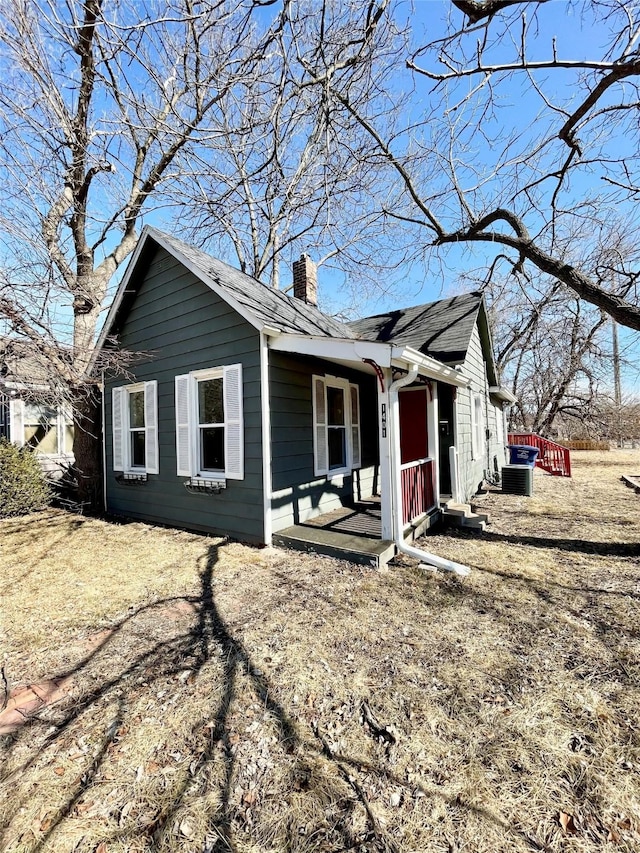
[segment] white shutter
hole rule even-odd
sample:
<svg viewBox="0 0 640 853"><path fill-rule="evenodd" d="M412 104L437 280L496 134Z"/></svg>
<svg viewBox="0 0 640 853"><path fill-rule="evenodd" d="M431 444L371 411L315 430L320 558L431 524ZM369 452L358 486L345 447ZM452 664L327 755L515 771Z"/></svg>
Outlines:
<svg viewBox="0 0 640 853"><path fill-rule="evenodd" d="M124 419L126 411L126 392L124 388L112 388L112 427L113 449L113 471L124 471L124 437L125 433L124 424Z"/></svg>
<svg viewBox="0 0 640 853"><path fill-rule="evenodd" d="M361 442L360 419L359 388L357 385L351 383L350 388L351 414L351 464L353 469L361 467Z"/></svg>
<svg viewBox="0 0 640 853"><path fill-rule="evenodd" d="M159 474L158 428L157 407L157 380L145 382L144 389L145 444L145 469L147 473L154 474Z"/></svg>
<svg viewBox="0 0 640 853"><path fill-rule="evenodd" d="M177 475L189 477L193 475L191 456L191 428L190 424L191 418L190 395L191 377L187 374L175 377L175 400L176 422L176 443Z"/></svg>
<svg viewBox="0 0 640 853"><path fill-rule="evenodd" d="M241 363L224 367L223 382L225 429L225 476L230 479L236 479L240 480L244 478L244 444L242 367Z"/></svg>
<svg viewBox="0 0 640 853"><path fill-rule="evenodd" d="M11 399L9 405L10 431L10 438L11 442L19 446L24 446L24 402L20 399Z"/></svg>
<svg viewBox="0 0 640 853"><path fill-rule="evenodd" d="M314 471L315 475L328 474L328 454L326 400L325 382L323 378L317 376L313 376L313 419L314 441Z"/></svg>

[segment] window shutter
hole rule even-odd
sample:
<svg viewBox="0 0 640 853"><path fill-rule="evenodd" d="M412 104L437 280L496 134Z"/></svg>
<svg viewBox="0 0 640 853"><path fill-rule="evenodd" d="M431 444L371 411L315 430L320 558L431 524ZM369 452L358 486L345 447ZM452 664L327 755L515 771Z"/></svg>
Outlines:
<svg viewBox="0 0 640 853"><path fill-rule="evenodd" d="M11 442L19 446L24 446L24 402L20 399L11 399L9 403L10 431L10 438Z"/></svg>
<svg viewBox="0 0 640 853"><path fill-rule="evenodd" d="M225 430L225 476L230 479L236 479L240 480L244 478L243 405L242 364L237 364L224 367L223 383Z"/></svg>
<svg viewBox="0 0 640 853"><path fill-rule="evenodd" d="M351 440L352 468L361 468L361 441L360 420L359 387L353 383L350 386L351 412Z"/></svg>
<svg viewBox="0 0 640 853"><path fill-rule="evenodd" d="M159 468L158 433L157 412L157 380L145 382L144 389L145 444L145 469L147 473L154 474L159 474Z"/></svg>
<svg viewBox="0 0 640 853"><path fill-rule="evenodd" d="M314 438L314 471L316 475L328 474L328 460L326 398L325 381L321 377L313 376L313 416Z"/></svg>
<svg viewBox="0 0 640 853"><path fill-rule="evenodd" d="M125 399L126 391L122 388L114 388L112 391L112 428L113 450L113 471L124 471L124 425L123 420L126 410Z"/></svg>
<svg viewBox="0 0 640 853"><path fill-rule="evenodd" d="M190 388L191 382L190 375L175 376L175 400L176 422L176 442L177 476L192 476L190 421L191 414L190 401Z"/></svg>

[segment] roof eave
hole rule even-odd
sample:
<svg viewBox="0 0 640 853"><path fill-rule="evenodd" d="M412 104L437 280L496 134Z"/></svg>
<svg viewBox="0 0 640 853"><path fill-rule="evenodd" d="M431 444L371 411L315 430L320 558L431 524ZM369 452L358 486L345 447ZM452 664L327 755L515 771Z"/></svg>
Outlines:
<svg viewBox="0 0 640 853"><path fill-rule="evenodd" d="M359 365L366 359L374 361L381 367L391 367L391 348L388 344L365 341L358 339L293 334L289 333L274 334L274 330L265 328L268 335L268 344L270 349L281 352L319 357L331 361L348 361Z"/></svg>
<svg viewBox="0 0 640 853"><path fill-rule="evenodd" d="M489 391L490 395L499 401L511 404L511 405L517 402L518 398L507 389L499 386L490 386Z"/></svg>
<svg viewBox="0 0 640 853"><path fill-rule="evenodd" d="M417 364L419 375L458 387L466 387L469 383L469 378L456 368L445 364L410 347L397 346L392 346L392 366L403 367L412 364Z"/></svg>

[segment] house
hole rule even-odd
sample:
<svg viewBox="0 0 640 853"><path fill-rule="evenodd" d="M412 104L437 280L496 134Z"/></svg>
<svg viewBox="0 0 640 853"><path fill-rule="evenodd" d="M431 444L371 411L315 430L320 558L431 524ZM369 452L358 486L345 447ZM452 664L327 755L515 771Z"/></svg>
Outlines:
<svg viewBox="0 0 640 853"><path fill-rule="evenodd" d="M0 343L0 435L20 446L29 446L35 450L45 473L56 475L73 463L73 423L71 413L53 395L46 363L23 342L12 338L1 338Z"/></svg>
<svg viewBox="0 0 640 853"><path fill-rule="evenodd" d="M105 503L109 513L224 535L256 543L269 543L293 528L321 529L313 520L377 495L378 538L384 543L399 543L410 525L435 519L445 500L467 501L486 477L497 473L505 462L503 405L511 396L497 386L485 309L481 294L470 294L343 325L317 308L315 266L306 255L294 264L294 296L273 289L173 237L147 226L127 268L102 332L100 348L117 339L120 349L143 354L131 369L131 379L105 375Z"/></svg>

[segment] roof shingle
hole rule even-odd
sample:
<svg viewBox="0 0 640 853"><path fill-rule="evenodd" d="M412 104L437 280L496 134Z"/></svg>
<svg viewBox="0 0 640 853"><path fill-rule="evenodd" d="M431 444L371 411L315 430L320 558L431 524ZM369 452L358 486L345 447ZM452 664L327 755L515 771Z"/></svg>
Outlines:
<svg viewBox="0 0 640 853"><path fill-rule="evenodd" d="M359 338L370 341L394 343L411 347L442 362L460 363L464 360L482 301L482 293L475 292L449 298L430 303L368 317L348 324L352 332Z"/></svg>
<svg viewBox="0 0 640 853"><path fill-rule="evenodd" d="M148 234L179 257L183 257L198 269L200 277L206 282L208 278L220 289L245 308L263 324L279 328L286 333L347 339L356 337L350 328L325 314L316 307L276 289L269 287L231 266L172 236L149 227Z"/></svg>

